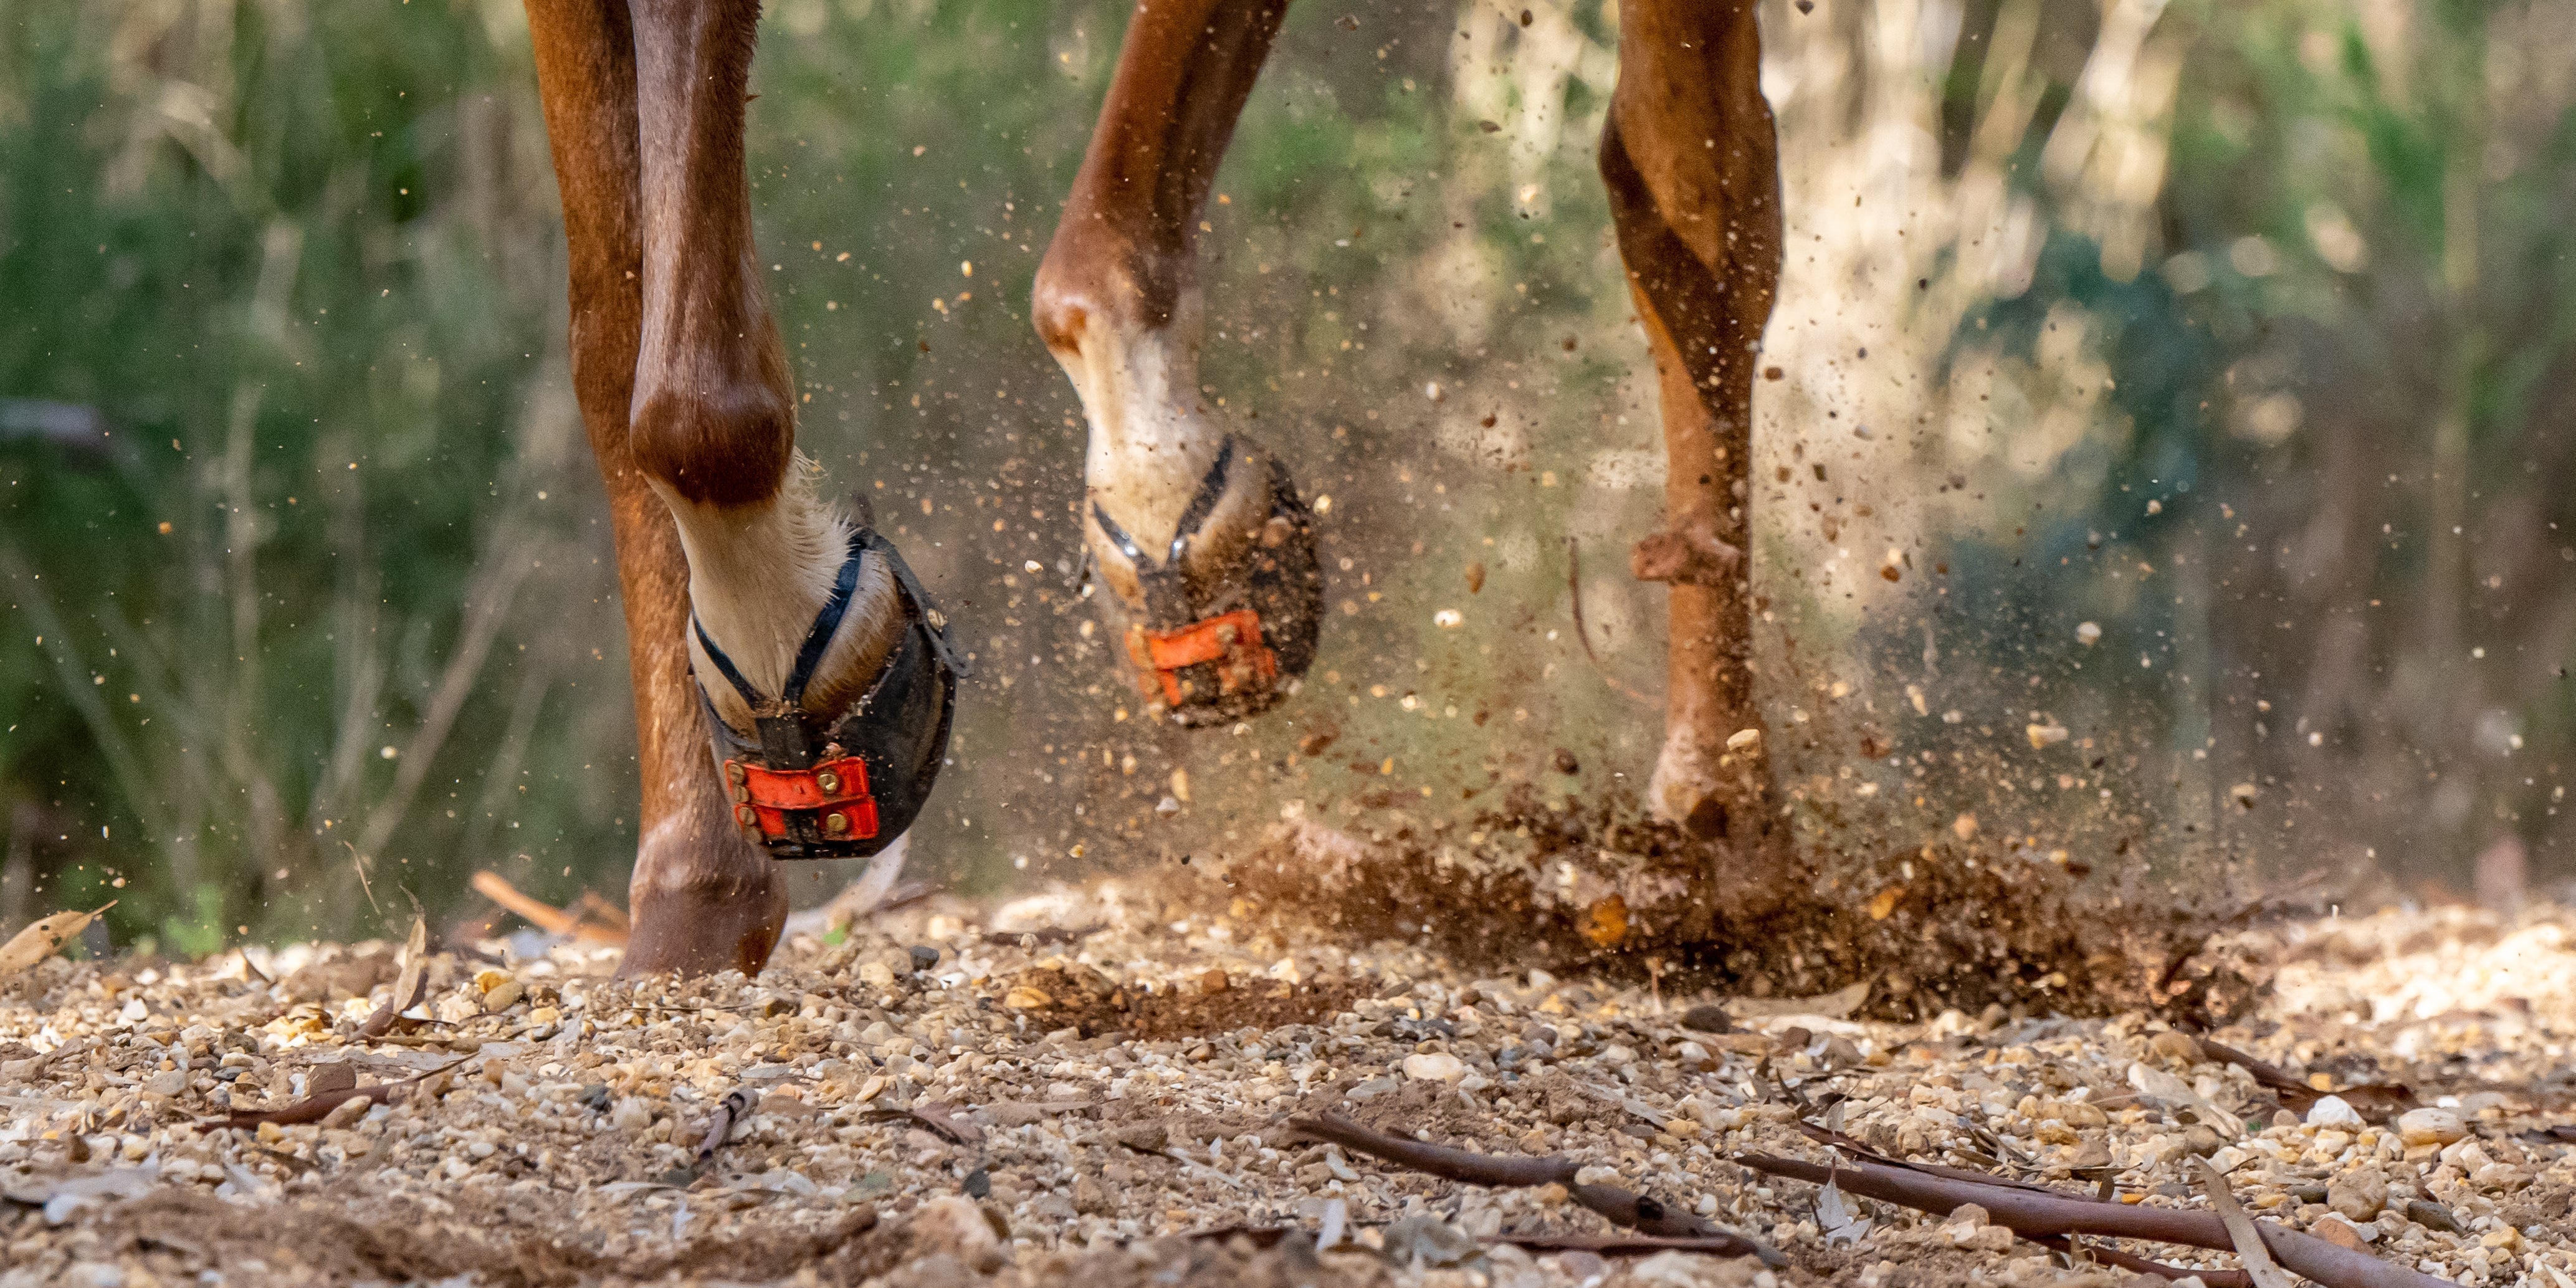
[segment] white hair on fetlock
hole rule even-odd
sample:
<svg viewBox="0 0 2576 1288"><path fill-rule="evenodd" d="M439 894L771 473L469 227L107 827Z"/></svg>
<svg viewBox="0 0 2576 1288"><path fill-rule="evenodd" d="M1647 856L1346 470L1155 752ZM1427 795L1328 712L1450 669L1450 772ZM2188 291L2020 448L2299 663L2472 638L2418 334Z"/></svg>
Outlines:
<svg viewBox="0 0 2576 1288"><path fill-rule="evenodd" d="M819 498L820 467L800 452L794 456L780 488L767 500L739 506L699 505L657 486L676 523L690 569L689 597L699 621L744 677L767 698L777 698L806 636L827 600L847 554L855 522ZM866 558L842 623L805 691L804 710L830 714L846 709L875 677L906 621L895 580L885 559ZM738 731L750 732L753 712L705 655L693 632L688 644L699 677L721 717Z"/></svg>

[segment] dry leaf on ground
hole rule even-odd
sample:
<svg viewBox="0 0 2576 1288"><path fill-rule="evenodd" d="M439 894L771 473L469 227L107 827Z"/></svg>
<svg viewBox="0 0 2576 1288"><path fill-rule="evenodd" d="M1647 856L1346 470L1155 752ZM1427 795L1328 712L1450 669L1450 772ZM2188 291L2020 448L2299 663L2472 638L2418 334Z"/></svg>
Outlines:
<svg viewBox="0 0 2576 1288"><path fill-rule="evenodd" d="M52 956L67 942L81 934L94 919L116 905L115 900L95 910L87 912L69 910L55 913L30 924L0 947L0 976L23 971Z"/></svg>

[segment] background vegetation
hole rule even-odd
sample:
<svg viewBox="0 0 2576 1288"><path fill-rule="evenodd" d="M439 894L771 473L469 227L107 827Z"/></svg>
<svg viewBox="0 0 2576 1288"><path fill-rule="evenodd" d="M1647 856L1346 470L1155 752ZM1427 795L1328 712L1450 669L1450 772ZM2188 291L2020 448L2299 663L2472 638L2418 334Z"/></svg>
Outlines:
<svg viewBox="0 0 2576 1288"><path fill-rule="evenodd" d="M2455 0L1823 0L1765 5L1766 86L1781 120L1793 248L1759 404L1764 653L1794 817L1814 842L1871 854L1954 833L2094 861L2290 860L2462 883L2468 858L2510 839L2543 874L2568 870L2558 791L2576 733L2570 690L2576 404L2576 5ZM621 890L634 836L631 719L605 531L564 368L561 241L522 17L515 0L109 0L7 6L0 30L0 632L0 922L116 896L116 935L199 952L235 937L368 932L395 906L461 907L464 875L490 865L542 895ZM752 126L762 242L806 394L803 445L874 508L953 611L982 668L914 861L973 888L1248 843L1283 812L1473 841L1475 817L1514 784L1594 796L1641 780L1654 746L1661 593L1626 581L1623 549L1656 525L1659 434L1591 155L1614 74L1615 5L1470 0L1293 10L1208 212L1208 389L1326 497L1332 629L1308 689L1275 720L1189 737L1145 728L1079 593L1079 407L1026 325L1026 293L1113 61L1126 5L1105 0L781 0L767 13Z"/></svg>

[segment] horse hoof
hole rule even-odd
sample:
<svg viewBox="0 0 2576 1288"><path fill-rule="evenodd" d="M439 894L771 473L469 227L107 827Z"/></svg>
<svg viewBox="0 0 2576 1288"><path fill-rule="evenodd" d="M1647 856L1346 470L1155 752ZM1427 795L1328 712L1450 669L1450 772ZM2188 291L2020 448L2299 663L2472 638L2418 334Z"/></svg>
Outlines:
<svg viewBox="0 0 2576 1288"><path fill-rule="evenodd" d="M696 639L711 665L755 713L752 733L738 732L719 716L703 684L699 689L734 822L745 838L779 859L868 857L877 854L908 829L926 802L947 751L958 680L968 669L949 642L945 620L890 542L864 525L855 528L834 592L811 628L782 694L766 695L749 682L699 626ZM842 619L864 559L884 560L895 581L905 619L903 633L858 701L845 712L828 716L805 709L802 695Z"/></svg>
<svg viewBox="0 0 2576 1288"><path fill-rule="evenodd" d="M1283 465L1250 441L1229 436L1185 512L1179 532L1161 558L1149 553L1095 501L1085 526L1110 596L1123 613L1126 652L1142 695L1185 727L1200 727L1236 721L1266 710L1294 691L1315 656L1321 619L1322 576L1315 550L1314 520Z"/></svg>

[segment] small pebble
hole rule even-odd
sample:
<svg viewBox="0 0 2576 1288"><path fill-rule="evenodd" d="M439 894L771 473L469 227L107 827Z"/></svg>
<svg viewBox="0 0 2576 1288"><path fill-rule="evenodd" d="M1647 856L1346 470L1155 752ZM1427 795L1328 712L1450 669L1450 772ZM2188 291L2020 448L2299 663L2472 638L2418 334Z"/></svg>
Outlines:
<svg viewBox="0 0 2576 1288"><path fill-rule="evenodd" d="M1408 1056L1402 1062L1402 1068L1407 1078L1417 1081L1455 1082L1465 1075L1465 1065L1458 1057L1445 1053L1424 1053Z"/></svg>
<svg viewBox="0 0 2576 1288"><path fill-rule="evenodd" d="M2190 1035L2177 1030L2168 1029L2155 1035L2149 1044L2150 1050L2170 1067L2186 1070L2205 1062L2206 1056L2199 1042Z"/></svg>
<svg viewBox="0 0 2576 1288"><path fill-rule="evenodd" d="M1722 1007L1714 1004L1698 1004L1687 1009L1680 1018L1682 1028L1703 1033L1730 1033L1735 1027L1731 1017Z"/></svg>
<svg viewBox="0 0 2576 1288"><path fill-rule="evenodd" d="M1569 1287L1613 1288L1757 1288L1761 1271L1692 1252L1527 1254L1497 1246L1445 1265L1455 1235L1597 1229L1562 1186L1510 1191L1421 1181L1389 1163L1292 1134L1287 1118L1334 1110L1405 1135L1488 1154L1572 1159L1585 1182L1619 1186L1777 1243L1818 1277L1815 1188L1761 1180L1715 1160L1766 1152L1820 1158L1775 1086L1840 1097L1829 1123L1891 1154L2012 1153L2044 1180L2193 1209L2190 1153L2206 1153L2262 1218L2449 1281L2552 1288L2572 1244L2556 1206L2576 1171L2576 1149L2545 1134L2567 1115L2474 1087L2541 1087L2562 1069L2576 976L2576 917L2538 901L2509 922L2469 909L2404 910L2247 928L2280 981L2216 1037L2298 1071L2462 1092L2460 1105L2379 1128L2349 1122L2330 1104L2276 1118L2262 1088L2191 1038L2128 1015L2020 1021L1962 980L1888 987L1933 1018L1764 1036L1743 1031L1724 1005L1794 1016L1829 1007L1791 1001L1830 984L1775 972L1760 1002L1667 1006L1651 980L1499 963L1458 969L1414 944L1310 944L1149 899L1005 926L1102 926L1079 937L1001 934L942 896L821 938L794 934L760 975L621 982L608 950L563 943L496 969L453 955L440 962L428 1011L441 1022L366 1042L353 1032L386 987L294 1007L230 963L115 963L137 978L111 987L92 961L51 964L0 1015L0 1078L25 1103L17 1132L0 1119L0 1179L157 1164L160 1187L249 1199L235 1219L262 1223L289 1210L272 1198L310 1189L365 1216L383 1193L506 1213L536 1238L610 1238L624 1267L671 1267L692 1248L803 1238L869 1208L914 1239L892 1281L924 1288L1006 1288L1040 1265L1069 1282L1141 1283L1166 1267L1159 1235L1263 1223L1318 1231L1338 1204L1343 1247L1306 1262L1280 1247L1190 1245L1245 1283L1336 1284L1373 1249L1376 1288ZM1984 1214L1916 1216L1846 1198L1875 1227L1829 1277L1846 1288L1961 1282L2028 1288L2075 1282ZM389 1083L477 1048L484 1054L378 1106L350 1100L323 1122L229 1133L185 1126L232 1108L272 1108L346 1078ZM23 1220L7 1234L0 1262L69 1267L126 1246L105 1204L58 1226ZM720 1102L740 1090L758 1105L702 1165L694 1160ZM157 1244L148 1254L161 1283L222 1267ZM466 1216L402 1207L423 1240L465 1237ZM1347 990L1341 1009L1283 1013L1289 986ZM101 1058L39 1063L56 1041L99 1041ZM23 1116L45 1100L95 1110L85 1132L76 1118ZM2352 1025L2379 1006L2444 1021ZM508 983L522 994L496 1014L484 1009Z"/></svg>
<svg viewBox="0 0 2576 1288"><path fill-rule="evenodd" d="M2325 1204L2345 1218L2355 1223L2367 1223L2376 1219L2387 1202L2387 1182L2378 1172L2366 1170L2355 1170L2326 1187Z"/></svg>
<svg viewBox="0 0 2576 1288"><path fill-rule="evenodd" d="M2449 1109L2431 1106L2409 1110L2398 1118L2397 1128L2401 1141L2409 1147L2432 1145L2447 1146L2463 1139L2469 1134L2466 1125L2458 1113Z"/></svg>
<svg viewBox="0 0 2576 1288"><path fill-rule="evenodd" d="M2464 1232L2462 1227L2449 1209L2437 1203L2422 1199L2413 1199L2406 1203L2404 1211L2409 1220L2428 1228L2454 1234Z"/></svg>

